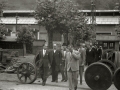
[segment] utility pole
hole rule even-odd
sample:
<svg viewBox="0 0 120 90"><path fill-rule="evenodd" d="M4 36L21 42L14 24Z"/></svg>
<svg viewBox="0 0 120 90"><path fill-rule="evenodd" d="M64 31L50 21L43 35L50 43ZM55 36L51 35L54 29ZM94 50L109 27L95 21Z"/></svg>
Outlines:
<svg viewBox="0 0 120 90"><path fill-rule="evenodd" d="M16 12L16 14L16 30L17 32L17 28L18 16Z"/></svg>
<svg viewBox="0 0 120 90"><path fill-rule="evenodd" d="M96 10L95 1L93 0L91 0L91 12L90 23L92 27L93 37L93 39L97 38L93 36L96 36Z"/></svg>

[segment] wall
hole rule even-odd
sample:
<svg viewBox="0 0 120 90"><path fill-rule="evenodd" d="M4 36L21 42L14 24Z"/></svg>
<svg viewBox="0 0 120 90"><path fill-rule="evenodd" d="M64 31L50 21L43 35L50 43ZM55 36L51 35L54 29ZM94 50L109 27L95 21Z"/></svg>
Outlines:
<svg viewBox="0 0 120 90"><path fill-rule="evenodd" d="M100 31L103 32L107 31L108 32L112 32L112 35L115 35L115 25L97 25L96 27L96 31Z"/></svg>

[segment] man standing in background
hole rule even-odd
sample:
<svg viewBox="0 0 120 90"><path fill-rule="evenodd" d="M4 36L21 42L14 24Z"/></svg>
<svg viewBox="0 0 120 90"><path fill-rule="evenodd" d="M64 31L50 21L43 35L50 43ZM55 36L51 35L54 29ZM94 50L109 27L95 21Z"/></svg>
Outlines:
<svg viewBox="0 0 120 90"><path fill-rule="evenodd" d="M51 53L53 54L51 54L52 56L52 61L51 65L52 71L52 82L56 82L57 84L58 80L58 73L60 70L60 65L62 57L61 52L61 51L57 49L57 45L55 43L53 46L53 49Z"/></svg>
<svg viewBox="0 0 120 90"><path fill-rule="evenodd" d="M86 63L88 66L93 63L95 62L95 51L96 50L92 49L92 45L87 45L86 54Z"/></svg>
<svg viewBox="0 0 120 90"><path fill-rule="evenodd" d="M84 69L85 62L86 58L86 51L84 47L84 43L80 43L80 48L79 49L80 55L79 68L80 79L80 83L82 86L82 80Z"/></svg>
<svg viewBox="0 0 120 90"><path fill-rule="evenodd" d="M65 63L66 59L65 61L66 57L66 47L65 43L63 43L61 52L62 54L62 58L60 66L60 71L62 75L62 80L60 81L64 82L62 81L66 82L67 80L67 76L65 70Z"/></svg>

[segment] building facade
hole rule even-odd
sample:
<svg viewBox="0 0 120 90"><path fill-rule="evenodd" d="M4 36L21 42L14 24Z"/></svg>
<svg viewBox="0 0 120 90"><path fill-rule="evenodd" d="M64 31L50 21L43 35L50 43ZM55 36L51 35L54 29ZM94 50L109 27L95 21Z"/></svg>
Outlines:
<svg viewBox="0 0 120 90"><path fill-rule="evenodd" d="M115 26L118 25L119 25L119 10L95 10L95 22L96 20L95 26L96 36L97 44L103 47L103 49L110 49L119 50L119 43L120 39L117 34L115 30ZM16 30L22 25L31 25L31 26L35 32L36 40L46 40L44 41L48 42L48 35L46 30L45 27L41 26L40 27L37 23L37 20L35 19L33 14L34 12L34 10L3 10L3 12L0 23L5 24L9 32L9 30L11 31L9 35L11 37L16 37ZM62 44L67 42L66 38L64 38L64 35L59 34L61 33L54 33L53 38L53 43L57 43L62 45ZM91 10L82 10L80 11L86 14L87 14L88 24L91 24Z"/></svg>

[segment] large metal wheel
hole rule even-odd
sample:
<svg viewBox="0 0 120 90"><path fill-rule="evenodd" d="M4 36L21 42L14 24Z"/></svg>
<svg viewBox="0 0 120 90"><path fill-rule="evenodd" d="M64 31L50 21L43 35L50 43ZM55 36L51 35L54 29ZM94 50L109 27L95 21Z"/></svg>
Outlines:
<svg viewBox="0 0 120 90"><path fill-rule="evenodd" d="M93 90L106 90L110 87L112 83L112 79L113 75L111 70L108 66L103 63L98 62L96 63L91 64L86 70L85 73L85 80L88 86Z"/></svg>
<svg viewBox="0 0 120 90"><path fill-rule="evenodd" d="M18 78L19 79L21 83L27 84L31 84L32 83L36 80L37 74L36 68L33 64L26 62L28 63L24 63L20 64L20 65L17 70L17 74Z"/></svg>
<svg viewBox="0 0 120 90"><path fill-rule="evenodd" d="M120 68L119 68L115 71L114 76L114 84L117 89L120 90Z"/></svg>
<svg viewBox="0 0 120 90"><path fill-rule="evenodd" d="M99 62L106 64L108 66L109 66L113 73L113 75L116 69L116 66L115 65L112 61L108 60L100 60Z"/></svg>

